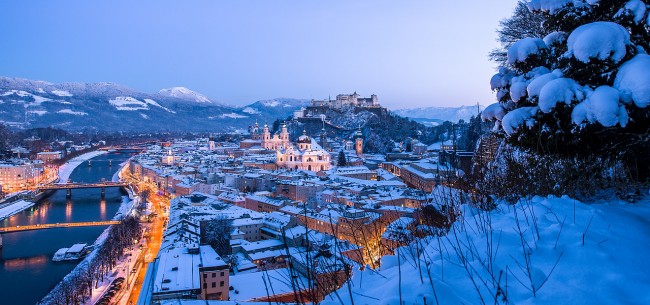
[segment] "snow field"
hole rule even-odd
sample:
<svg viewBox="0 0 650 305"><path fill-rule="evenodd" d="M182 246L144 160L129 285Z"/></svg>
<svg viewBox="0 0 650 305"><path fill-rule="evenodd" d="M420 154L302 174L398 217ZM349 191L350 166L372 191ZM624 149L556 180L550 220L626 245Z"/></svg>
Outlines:
<svg viewBox="0 0 650 305"><path fill-rule="evenodd" d="M385 256L380 270L354 270L352 290L355 304L399 304L400 268L401 276L402 300L409 304L440 304L460 304L503 303L502 294L495 298L499 286L511 304L650 304L650 272L650 262L646 259L650 253L650 238L647 233L650 225L650 198L635 205L616 202L583 203L569 198L535 198L512 205L501 204L491 212L481 211L462 205L462 218L457 221L447 235L423 240L424 252L413 260L416 247L402 247L399 256ZM348 287L344 286L338 291L346 304L350 304ZM338 304L338 300L327 297L324 304Z"/></svg>

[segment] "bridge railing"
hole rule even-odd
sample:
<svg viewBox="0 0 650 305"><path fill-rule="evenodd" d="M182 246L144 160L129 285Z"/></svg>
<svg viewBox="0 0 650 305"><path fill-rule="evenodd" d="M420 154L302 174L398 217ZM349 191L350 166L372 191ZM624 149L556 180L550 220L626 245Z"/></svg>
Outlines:
<svg viewBox="0 0 650 305"><path fill-rule="evenodd" d="M118 224L121 222L112 220L110 221L82 222L60 223L50 224L46 224L26 225L20 226L6 227L0 228L0 233L6 233L26 231L48 229L55 228L78 227L96 226L113 225Z"/></svg>

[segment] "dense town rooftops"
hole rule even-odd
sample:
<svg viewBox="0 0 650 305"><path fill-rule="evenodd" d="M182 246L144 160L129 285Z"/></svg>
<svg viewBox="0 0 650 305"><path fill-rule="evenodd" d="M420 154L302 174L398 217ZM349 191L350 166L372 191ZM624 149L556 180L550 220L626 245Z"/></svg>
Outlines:
<svg viewBox="0 0 650 305"><path fill-rule="evenodd" d="M191 247L197 248L198 252L192 253L190 247L172 248L165 251L161 251L158 256L158 267L154 278L153 293L169 293L195 290L200 288L199 268L204 267L226 267L225 263L221 258L211 247L195 245Z"/></svg>

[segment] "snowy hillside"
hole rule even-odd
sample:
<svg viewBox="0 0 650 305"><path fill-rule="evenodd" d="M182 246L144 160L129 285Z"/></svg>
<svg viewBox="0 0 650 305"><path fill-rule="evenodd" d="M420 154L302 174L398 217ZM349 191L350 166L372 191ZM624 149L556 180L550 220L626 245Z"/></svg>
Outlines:
<svg viewBox="0 0 650 305"><path fill-rule="evenodd" d="M462 206L462 216L445 236L420 242L424 250L419 256L415 245L401 248L399 256L383 257L381 270L354 271L350 293L346 285L337 292L344 304L400 304L400 297L404 304L650 304L650 263L647 259L650 254L648 229L650 225L650 198L635 204L619 202L597 202L583 203L567 198L536 198L513 205L501 204L491 212L482 212L467 206ZM323 304L341 304L337 297L327 297Z"/></svg>
<svg viewBox="0 0 650 305"><path fill-rule="evenodd" d="M19 128L45 127L49 126L70 129L89 129L118 131L145 130L158 131L225 131L245 128L256 121L261 122L272 122L278 119L285 119L306 104L307 100L281 98L256 102L242 107L225 106L211 101L206 96L183 87L165 89L153 94L141 92L115 83L53 83L16 78L0 77L0 123Z"/></svg>
<svg viewBox="0 0 650 305"><path fill-rule="evenodd" d="M184 87L172 87L174 88L163 89L158 92L159 95L164 96L176 98L183 100L187 100L192 101L199 103L214 103L204 95L201 94Z"/></svg>
<svg viewBox="0 0 650 305"><path fill-rule="evenodd" d="M393 110L394 113L398 115L414 119L418 118L421 119L431 119L436 120L457 122L461 119L467 121L473 116L476 116L479 111L476 105L471 106L449 107L427 107L419 108L401 109ZM481 112L485 108L480 105Z"/></svg>
<svg viewBox="0 0 650 305"><path fill-rule="evenodd" d="M276 99L265 100L261 100L244 107L242 111L245 115L249 115L251 118L256 119L261 122L265 121L269 123L273 122L276 119L284 120L288 117L293 115L293 111L297 110L309 104L309 100L305 99L281 98L274 98ZM269 117L274 118L272 121L264 118Z"/></svg>

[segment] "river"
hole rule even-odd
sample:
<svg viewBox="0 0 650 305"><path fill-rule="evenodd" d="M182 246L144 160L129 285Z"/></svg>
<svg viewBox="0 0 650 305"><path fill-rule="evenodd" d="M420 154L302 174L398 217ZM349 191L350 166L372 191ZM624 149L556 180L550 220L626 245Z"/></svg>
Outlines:
<svg viewBox="0 0 650 305"><path fill-rule="evenodd" d="M0 252L0 304L23 305L32 305L39 301L67 274L76 266L77 262L52 262L51 258L59 248L67 247L79 242L92 244L106 227L61 228L3 234L3 247ZM88 189L72 190L72 198L68 200L64 190L57 191L52 195L37 202L35 206L0 222L1 227L22 225L54 223L109 220L113 218L121 203L123 194L116 188L108 188L103 201L99 189ZM120 164L132 155L122 153L112 153L98 156L90 160L90 167L87 161L78 166L69 179L75 182L98 182L103 178L110 181Z"/></svg>

